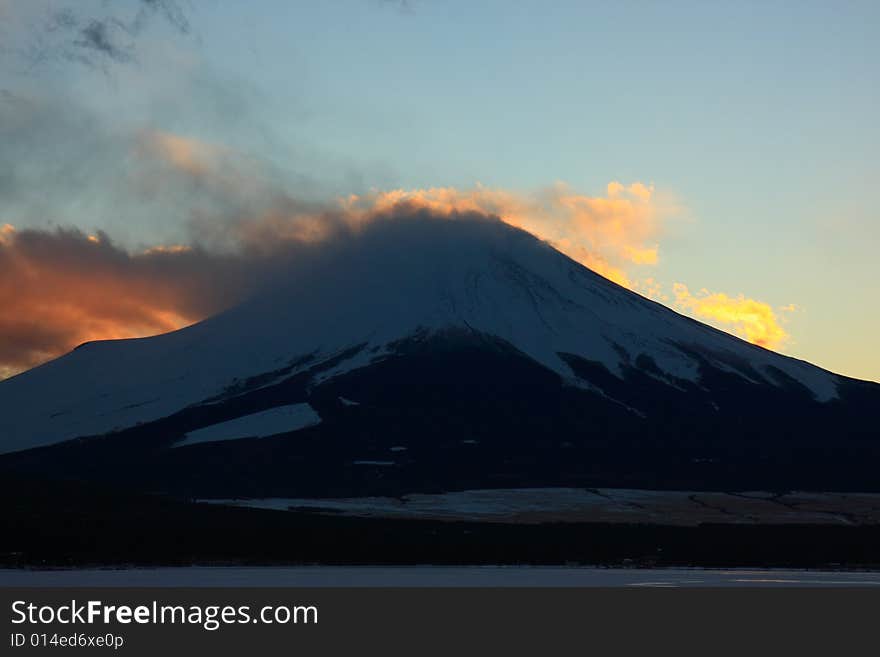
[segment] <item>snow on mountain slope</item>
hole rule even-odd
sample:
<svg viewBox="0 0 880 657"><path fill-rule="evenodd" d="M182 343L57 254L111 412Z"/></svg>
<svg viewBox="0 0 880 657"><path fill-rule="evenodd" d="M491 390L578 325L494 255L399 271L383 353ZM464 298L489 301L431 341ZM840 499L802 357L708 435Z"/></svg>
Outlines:
<svg viewBox="0 0 880 657"><path fill-rule="evenodd" d="M342 499L324 498L211 499L199 500L208 503L287 511L341 514L367 517L441 519L486 522L522 523L570 522L651 523L697 526L702 523L877 525L880 521L880 495L791 492L782 495L770 492L750 491L745 493L584 488L515 488L466 490L434 494L415 493L399 497L359 497Z"/></svg>
<svg viewBox="0 0 880 657"><path fill-rule="evenodd" d="M89 343L58 359L0 383L0 452L11 452L83 436L96 435L165 417L187 406L205 401L247 379L264 374L264 382L302 370L306 363L320 362L357 345L365 347L320 375L325 379L383 358L392 343L416 334L460 327L498 336L575 385L582 385L559 353L569 353L600 363L619 376L622 365L645 354L656 364L655 377L673 386L677 379L699 381L701 358L724 370L780 386L795 381L806 387L818 401L834 399L839 377L812 365L765 350L683 316L604 279L526 233L496 221L415 219L405 221L379 221L357 236L325 246L322 251L292 266L288 275L261 296L217 316L176 332L149 338Z"/></svg>
<svg viewBox="0 0 880 657"><path fill-rule="evenodd" d="M309 404L300 403L272 408L268 410L242 416L229 421L217 423L187 434L183 441L176 443L173 447L179 447L206 442L232 440L242 437L264 437L302 429L319 423L322 419Z"/></svg>

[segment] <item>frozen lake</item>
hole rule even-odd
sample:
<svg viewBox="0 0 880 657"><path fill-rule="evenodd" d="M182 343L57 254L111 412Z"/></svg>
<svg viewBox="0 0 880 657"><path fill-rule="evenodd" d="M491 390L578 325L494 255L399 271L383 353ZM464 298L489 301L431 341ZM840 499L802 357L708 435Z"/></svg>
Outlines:
<svg viewBox="0 0 880 657"><path fill-rule="evenodd" d="M788 570L629 569L621 568L561 567L346 567L312 566L308 567L200 567L135 569L21 570L0 568L0 586L69 587L95 586L142 587L385 587L753 587L880 587L880 572L852 572Z"/></svg>

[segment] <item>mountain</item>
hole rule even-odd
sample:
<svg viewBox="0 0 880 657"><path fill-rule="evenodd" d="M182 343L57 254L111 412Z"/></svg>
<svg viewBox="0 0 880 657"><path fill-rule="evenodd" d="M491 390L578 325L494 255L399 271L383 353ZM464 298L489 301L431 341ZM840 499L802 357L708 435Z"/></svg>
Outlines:
<svg viewBox="0 0 880 657"><path fill-rule="evenodd" d="M847 378L748 343L688 318L604 279L532 236L496 220L468 218L383 219L298 258L263 293L234 308L182 330L150 338L94 342L0 384L0 470L14 474L111 482L140 490L203 498L392 496L482 488L591 487L702 490L790 490L880 491L880 435L875 418L880 404L880 385Z"/></svg>

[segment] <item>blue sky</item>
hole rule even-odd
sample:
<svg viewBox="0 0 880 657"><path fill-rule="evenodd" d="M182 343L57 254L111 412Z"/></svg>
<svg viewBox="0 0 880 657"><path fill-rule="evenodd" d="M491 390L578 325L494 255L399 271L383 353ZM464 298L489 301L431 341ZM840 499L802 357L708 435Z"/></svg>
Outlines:
<svg viewBox="0 0 880 657"><path fill-rule="evenodd" d="M601 196L610 181L653 183L656 194L674 200L677 210L664 219L657 264L642 273L665 283L758 299L775 308L795 303L784 327L792 337L783 350L845 374L880 380L878 295L880 220L875 199L878 174L880 86L880 2L524 2L414 0L403 4L376 0L245 3L209 2L179 3L192 28L186 34L157 18L138 37L131 62L83 66L64 58L7 57L0 73L0 88L76 104L111 132L150 127L226 146L268 163L277 178L321 198L376 189L484 186L526 193L563 181L580 193ZM55 213L33 212L19 202L0 205L0 222L22 227L69 223L87 230L103 229L131 245L181 239L180 223L170 218L132 219L84 189ZM0 1L5 53L25 53L47 14L71 3ZM76 10L107 11L101 2L82 2Z"/></svg>

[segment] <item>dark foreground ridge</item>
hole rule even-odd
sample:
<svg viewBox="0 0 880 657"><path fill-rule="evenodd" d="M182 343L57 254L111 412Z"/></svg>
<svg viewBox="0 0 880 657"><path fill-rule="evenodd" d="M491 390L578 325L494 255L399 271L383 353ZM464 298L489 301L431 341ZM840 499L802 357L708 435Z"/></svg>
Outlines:
<svg viewBox="0 0 880 657"><path fill-rule="evenodd" d="M552 523L532 525L357 518L224 507L183 502L164 497L135 494L69 482L3 481L0 492L8 501L0 534L0 567L81 567L99 565L299 565L303 564L444 565L515 564L639 566L772 567L813 568L880 568L880 526L782 525L703 525L695 527L593 523Z"/></svg>

